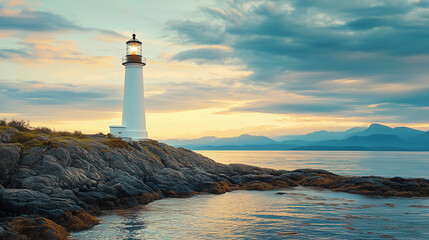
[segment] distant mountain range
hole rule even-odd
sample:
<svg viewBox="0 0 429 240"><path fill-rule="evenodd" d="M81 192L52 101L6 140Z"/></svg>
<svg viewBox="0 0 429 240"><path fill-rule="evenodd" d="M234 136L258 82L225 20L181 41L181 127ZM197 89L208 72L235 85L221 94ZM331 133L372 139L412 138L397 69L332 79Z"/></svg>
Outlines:
<svg viewBox="0 0 429 240"><path fill-rule="evenodd" d="M406 127L400 127L392 128L379 124L372 124L367 128L352 128L346 131L342 132L317 131L304 135L290 135L271 138L263 136L254 136L246 134L236 137L226 138L208 137L204 137L197 139L172 139L164 140L165 143L178 147L188 148L194 150L343 150L366 151L429 151L429 131L426 132Z"/></svg>

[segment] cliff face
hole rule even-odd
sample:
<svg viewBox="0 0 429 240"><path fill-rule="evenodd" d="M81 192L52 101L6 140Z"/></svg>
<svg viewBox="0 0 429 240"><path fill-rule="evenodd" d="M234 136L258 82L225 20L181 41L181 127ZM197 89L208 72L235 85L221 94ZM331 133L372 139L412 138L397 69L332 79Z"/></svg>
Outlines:
<svg viewBox="0 0 429 240"><path fill-rule="evenodd" d="M291 171L267 169L239 164L224 165L186 149L173 147L152 140L136 142L125 142L118 139L62 137L26 132L21 132L11 128L0 128L0 217L4 218L0 227L0 239L6 235L10 238L20 239L24 235L34 235L22 231L24 224L31 224L38 217L44 217L40 226L45 227L50 224L60 224L67 230L75 230L89 227L97 223L96 219L89 214L99 209L105 209L146 203L164 197L183 197L198 193L222 193L236 189L263 190L301 185L328 188L334 190L373 195L398 196L429 196L429 180L422 179L343 177L321 170L299 170ZM63 239L57 233L67 231L57 230L51 239ZM17 217L25 215L30 217Z"/></svg>
<svg viewBox="0 0 429 240"><path fill-rule="evenodd" d="M109 207L120 204L133 204L133 197L151 194L153 198L168 196L186 196L196 192L207 190L220 182L239 183L252 176L262 175L271 176L279 176L287 171L278 171L241 165L224 165L188 150L181 148L176 148L154 141L131 142L127 143L116 139L93 139L53 138L36 134L35 138L19 144L11 143L4 143L0 145L0 158L2 162L0 170L0 183L3 187L0 211L7 213L27 213L47 215L51 217L59 217L62 213L58 209L66 211L75 210L83 208L89 203ZM14 134L22 134L11 129L2 132L2 139L10 139L9 142L13 142ZM3 208L15 202L13 208ZM51 202L48 204L40 204L43 202ZM38 145L32 142L39 141ZM51 206L53 209L44 209ZM108 145L118 145L113 147Z"/></svg>
<svg viewBox="0 0 429 240"><path fill-rule="evenodd" d="M278 181L285 172L242 165L223 165L203 156L182 148L176 148L154 141L127 142L117 139L94 138L58 137L28 132L21 132L11 128L2 128L0 132L0 217L27 215L42 216L61 224L66 221L65 216L74 217L83 212L90 212L99 208L111 208L123 205L143 204L166 196L175 197L187 196L200 192L220 193L230 191L232 187L252 188L251 179L264 179L273 183L269 187L295 185L295 183L284 177L284 181ZM69 231L87 227L83 224L71 227L65 226Z"/></svg>

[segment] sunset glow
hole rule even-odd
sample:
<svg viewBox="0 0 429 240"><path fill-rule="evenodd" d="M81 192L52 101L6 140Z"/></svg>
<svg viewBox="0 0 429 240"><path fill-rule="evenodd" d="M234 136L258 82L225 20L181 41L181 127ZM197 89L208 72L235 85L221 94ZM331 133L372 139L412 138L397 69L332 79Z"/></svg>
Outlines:
<svg viewBox="0 0 429 240"><path fill-rule="evenodd" d="M103 3L104 11L97 11L101 2L13 1L2 0L0 4L0 102L0 111L3 118L29 120L33 126L47 126L60 130L80 129L88 133L108 132L108 124L119 124L121 120L123 76L122 56L133 27L145 47L141 54L148 59L144 70L147 128L153 139L182 138L193 138L211 135L226 137L247 134L274 136L289 134L303 134L322 129L340 131L377 122L393 127L405 125L428 131L429 104L427 100L429 52L427 41L414 36L418 31L404 34L389 20L393 16L411 29L418 29L426 24L424 7L416 1L396 1L387 8L388 1L380 1L379 21L371 19L371 3L359 1L339 6L326 3L310 3L258 1L230 1L221 3L214 1L172 1L150 2L130 1L131 8L126 9L118 2ZM139 46L132 44L128 50L130 54L139 54ZM360 9L360 16L350 9ZM403 11L389 13L389 8Z"/></svg>

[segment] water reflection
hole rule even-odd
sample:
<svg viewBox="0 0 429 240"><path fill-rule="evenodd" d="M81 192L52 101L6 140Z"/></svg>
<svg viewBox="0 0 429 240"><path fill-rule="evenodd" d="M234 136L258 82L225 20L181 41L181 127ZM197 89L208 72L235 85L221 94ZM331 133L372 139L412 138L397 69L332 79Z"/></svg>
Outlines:
<svg viewBox="0 0 429 240"><path fill-rule="evenodd" d="M101 218L101 223L90 230L74 233L71 239L229 239L378 239L382 238L393 239L429 239L429 231L426 226L429 221L429 199L370 198L363 196L337 192L315 190L308 188L294 188L281 191L239 191L218 195L200 195L185 199L165 199L153 202L146 206L124 210L108 211ZM347 175L368 175L414 177L429 177L429 152L354 152L286 151L200 151L198 152L222 163L242 163L278 169L320 168Z"/></svg>
<svg viewBox="0 0 429 240"><path fill-rule="evenodd" d="M394 198L390 199L374 198L337 192L313 190L306 188L296 188L281 191L283 195L276 191L239 191L218 195L201 195L186 199L165 199L154 202L144 207L129 209L125 215L122 211L110 211L107 215L103 216L101 224L90 230L73 234L73 239L282 239L286 238L291 239L368 239L390 238L403 239L429 239L429 232L426 228L429 221L429 199L402 199Z"/></svg>

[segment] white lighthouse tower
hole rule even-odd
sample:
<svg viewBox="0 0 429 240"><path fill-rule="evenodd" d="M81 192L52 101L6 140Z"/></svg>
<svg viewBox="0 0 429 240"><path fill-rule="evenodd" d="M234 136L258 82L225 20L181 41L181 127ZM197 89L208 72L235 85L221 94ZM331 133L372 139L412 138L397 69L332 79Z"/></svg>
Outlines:
<svg viewBox="0 0 429 240"><path fill-rule="evenodd" d="M137 140L147 139L148 135L146 129L146 125L144 103L143 69L146 64L146 59L142 55L142 43L136 39L136 35L132 34L132 39L126 42L127 47L126 52L126 56L122 58L122 63L125 67L125 79L123 103L122 124L121 126L110 126L110 133L117 137L126 138Z"/></svg>

